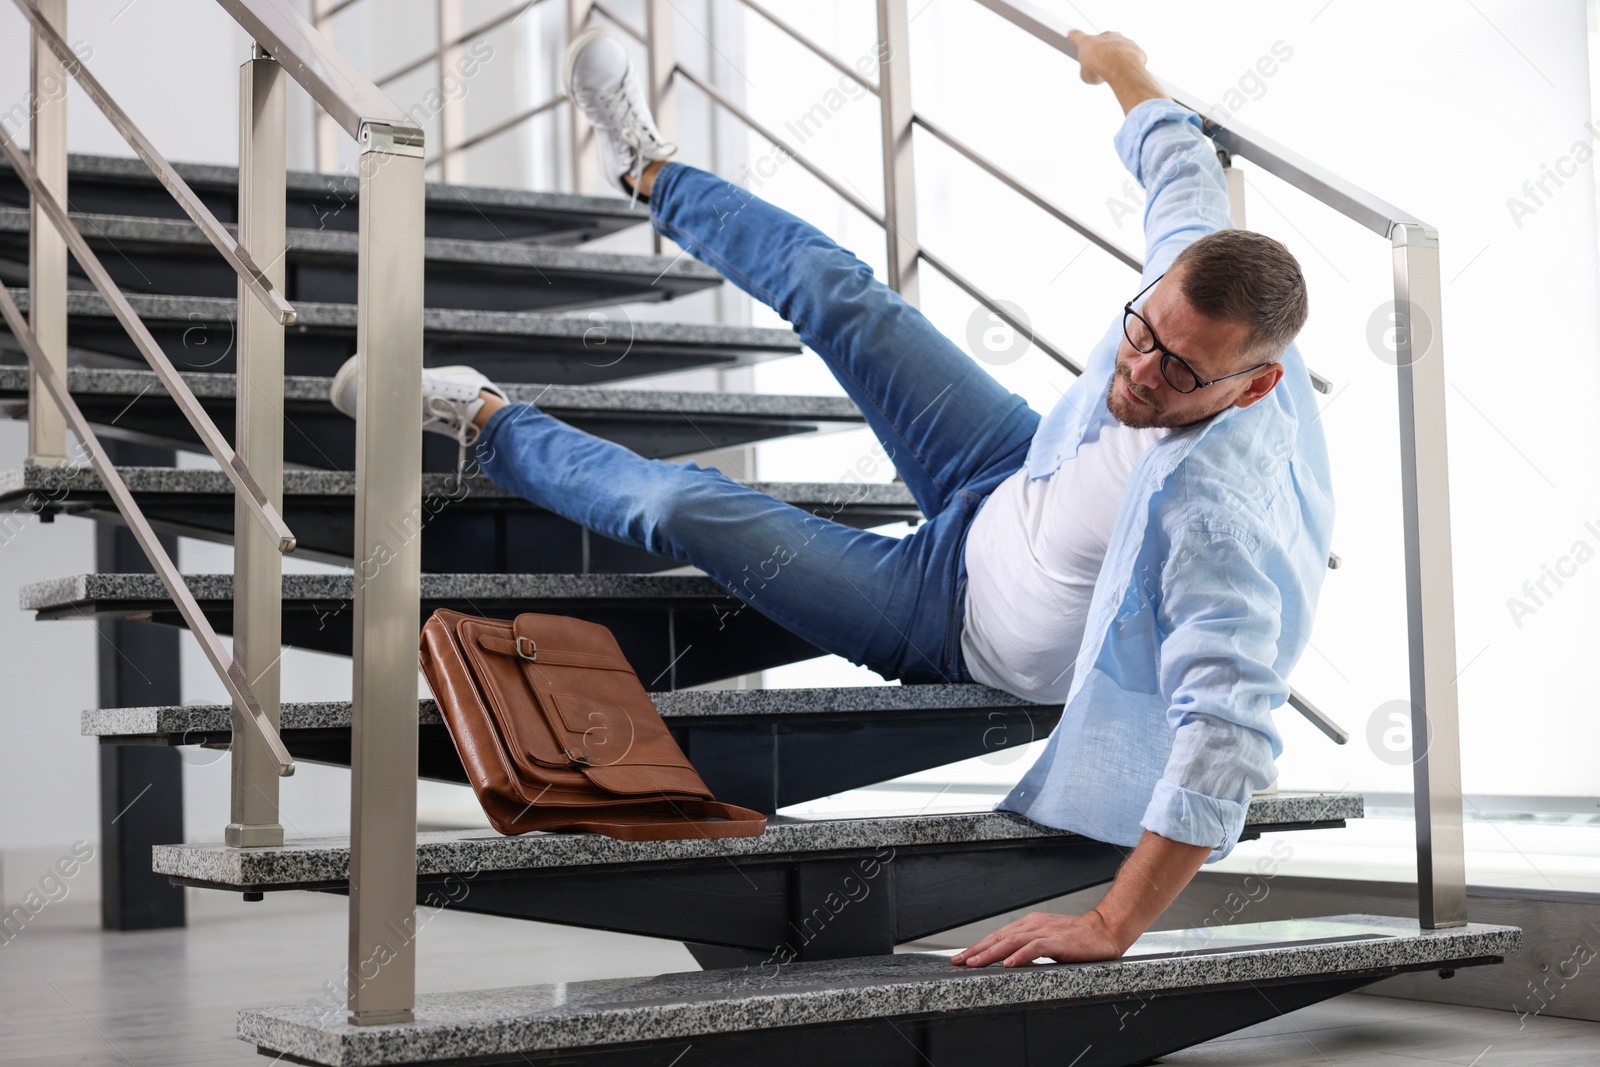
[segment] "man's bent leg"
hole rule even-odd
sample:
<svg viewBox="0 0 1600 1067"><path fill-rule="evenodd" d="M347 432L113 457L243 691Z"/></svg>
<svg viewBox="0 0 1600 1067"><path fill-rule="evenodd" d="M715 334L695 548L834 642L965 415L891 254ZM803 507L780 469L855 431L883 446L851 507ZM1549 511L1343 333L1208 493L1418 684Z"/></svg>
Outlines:
<svg viewBox="0 0 1600 1067"><path fill-rule="evenodd" d="M925 514L931 518L947 506L956 490L966 487L985 492L1019 466L1040 419L1019 395L1011 393L897 294L874 279L869 267L809 224L716 175L671 162L658 173L651 194L652 221L656 229L782 315L823 359L865 416Z"/></svg>
<svg viewBox="0 0 1600 1067"><path fill-rule="evenodd" d="M843 499L808 512L741 485L714 468L651 459L567 425L529 405L511 404L495 412L485 424L476 448L484 472L498 485L606 537L699 567L755 610L817 646L891 678L959 680L951 673L940 615L948 614L955 539L924 524L912 537L897 539L854 529L829 519L846 504ZM730 599L729 612L737 613L744 605Z"/></svg>

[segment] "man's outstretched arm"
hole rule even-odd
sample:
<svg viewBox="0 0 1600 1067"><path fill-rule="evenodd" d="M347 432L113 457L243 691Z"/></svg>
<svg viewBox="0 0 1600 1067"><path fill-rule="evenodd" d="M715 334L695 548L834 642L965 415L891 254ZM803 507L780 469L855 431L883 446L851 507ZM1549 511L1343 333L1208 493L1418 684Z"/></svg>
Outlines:
<svg viewBox="0 0 1600 1067"><path fill-rule="evenodd" d="M1200 868L1211 849L1170 840L1147 830L1118 872L1115 881L1097 906L1086 914L1069 916L1034 912L998 930L952 957L952 964L980 967L1002 960L1006 967L1022 966L1041 956L1065 963L1119 958L1173 901Z"/></svg>

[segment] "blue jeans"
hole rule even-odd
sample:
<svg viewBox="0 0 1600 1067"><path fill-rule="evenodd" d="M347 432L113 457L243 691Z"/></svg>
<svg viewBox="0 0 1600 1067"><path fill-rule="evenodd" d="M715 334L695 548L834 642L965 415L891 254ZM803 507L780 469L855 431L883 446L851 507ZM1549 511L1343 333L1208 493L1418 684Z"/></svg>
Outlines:
<svg viewBox="0 0 1600 1067"><path fill-rule="evenodd" d="M737 483L713 467L646 459L522 404L507 405L489 419L477 444L481 467L496 484L603 536L697 566L753 609L828 652L905 683L970 681L959 648L965 586L964 543L972 519L985 496L1022 465L1040 417L890 289L875 280L869 267L810 225L728 181L685 165L669 164L659 172L650 200L653 227L780 314L825 362L862 413L927 519L901 539L855 529L829 519L847 499L809 512Z"/></svg>

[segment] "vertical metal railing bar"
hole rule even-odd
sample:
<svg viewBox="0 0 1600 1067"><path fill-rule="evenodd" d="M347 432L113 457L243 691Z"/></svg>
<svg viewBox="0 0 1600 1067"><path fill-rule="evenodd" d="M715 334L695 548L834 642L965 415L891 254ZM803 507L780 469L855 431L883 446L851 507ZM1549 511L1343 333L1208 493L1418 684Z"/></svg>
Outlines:
<svg viewBox="0 0 1600 1067"><path fill-rule="evenodd" d="M913 115L913 122L983 171L1102 250L1137 272L1143 272L1144 263L1141 259L1129 253L1063 209L1051 202L940 126L921 115Z"/></svg>
<svg viewBox="0 0 1600 1067"><path fill-rule="evenodd" d="M880 103L887 284L913 306L919 303L918 273L918 247L908 4L905 0L877 0L878 57L879 61L878 94Z"/></svg>
<svg viewBox="0 0 1600 1067"><path fill-rule="evenodd" d="M755 13L819 57L875 95L878 93L878 85L869 80L787 22L783 20L755 0L738 0L741 4Z"/></svg>
<svg viewBox="0 0 1600 1067"><path fill-rule="evenodd" d="M674 21L677 11L672 0L645 0L646 24L646 63L647 95L651 111L663 136L670 142L675 141L678 128L676 98L673 81L677 67ZM652 228L651 238L656 254L663 254L672 242Z"/></svg>
<svg viewBox="0 0 1600 1067"><path fill-rule="evenodd" d="M457 142L462 139L465 128L465 98L445 91L446 73L457 68L462 52L460 37L462 22L462 0L435 0L437 48L435 55L440 86L439 97L442 103L438 113L441 175L443 181L458 185L466 180L466 157L458 150Z"/></svg>
<svg viewBox="0 0 1600 1067"><path fill-rule="evenodd" d="M14 0L15 5L29 22L37 39L42 40L63 67L80 85L89 99L96 105L163 186L235 271L251 292L269 308L283 325L292 325L296 317L293 309L254 261L161 154L73 52L68 44L44 19L32 0Z"/></svg>
<svg viewBox="0 0 1600 1067"><path fill-rule="evenodd" d="M30 298L29 319L45 358L60 375L67 373L67 325L68 255L65 237L46 223L44 203L38 195L30 196L30 241L28 267ZM67 198L68 174L67 135L67 80L62 64L36 34L30 34L30 151L40 183L64 203ZM55 408L36 373L29 378L28 454L31 462L48 464L66 461L67 452L65 413ZM66 33L66 0L37 0L42 17L61 33Z"/></svg>
<svg viewBox="0 0 1600 1067"><path fill-rule="evenodd" d="M1396 332L1403 520L1420 922L1430 928L1457 926L1467 921L1452 556L1439 247L1437 230L1402 222L1392 233L1395 308L1402 328Z"/></svg>
<svg viewBox="0 0 1600 1067"><path fill-rule="evenodd" d="M338 127L331 114L320 108L313 108L314 146L315 167L319 173L332 173L336 170L339 144L337 135ZM330 42L335 40L335 16L361 0L313 0L312 17L312 27Z"/></svg>
<svg viewBox="0 0 1600 1067"><path fill-rule="evenodd" d="M571 189L575 195L593 194L600 186L593 127L579 109L572 108L567 111L570 120L568 145ZM567 39L570 43L584 30L594 10L593 0L566 0ZM564 82L557 83L564 89ZM559 76L565 79L563 70Z"/></svg>
<svg viewBox="0 0 1600 1067"><path fill-rule="evenodd" d="M348 998L350 1023L370 1026L411 1020L415 999L415 929L418 708L417 640L421 609L421 384L423 357L425 162L420 133L369 127L360 167L357 350L360 354L356 430L356 473L352 759Z"/></svg>
<svg viewBox="0 0 1600 1067"><path fill-rule="evenodd" d="M105 300L113 314L160 379L165 388L241 496L246 499L252 517L273 535L281 552L292 552L296 541L275 506L266 497L249 470L213 424L203 408L63 209L38 179L27 157L20 151L8 133L0 127L0 149L67 244L78 263Z"/></svg>
<svg viewBox="0 0 1600 1067"><path fill-rule="evenodd" d="M1220 148L1217 152L1219 162L1222 168L1230 207L1230 220L1234 228L1247 230L1246 195L1246 186L1243 172L1233 166L1230 154Z"/></svg>
<svg viewBox="0 0 1600 1067"><path fill-rule="evenodd" d="M279 64L257 48L239 72L238 238L242 247L269 266L271 284L282 286L286 268L286 82ZM264 311L239 282L235 449L252 470L274 506L282 507L284 414L284 326ZM282 560L245 515L243 501L235 498L233 656L249 677L265 715L276 727L280 721L280 667L282 655ZM283 844L278 783L267 761L269 755L239 723L245 710L235 705L231 763L231 804L224 840L233 847L269 847Z"/></svg>
<svg viewBox="0 0 1600 1067"><path fill-rule="evenodd" d="M770 129L732 101L724 94L679 64L676 73L775 146L781 149L821 182L871 220L881 226L885 224L885 216L837 181L795 149Z"/></svg>
<svg viewBox="0 0 1600 1067"><path fill-rule="evenodd" d="M249 721L278 763L278 774L286 776L294 772L294 761L263 712L242 669L227 652L116 469L87 420L71 396L64 379L47 358L6 287L0 283L0 316L24 350L34 375L63 414L107 492L153 567L232 699L246 710Z"/></svg>

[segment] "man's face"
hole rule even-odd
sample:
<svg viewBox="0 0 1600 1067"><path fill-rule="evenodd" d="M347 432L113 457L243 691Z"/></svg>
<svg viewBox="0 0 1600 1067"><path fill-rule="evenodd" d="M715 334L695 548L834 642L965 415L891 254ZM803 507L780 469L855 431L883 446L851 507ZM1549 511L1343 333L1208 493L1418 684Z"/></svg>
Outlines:
<svg viewBox="0 0 1600 1067"><path fill-rule="evenodd" d="M1106 402L1110 411L1122 424L1135 428L1187 426L1206 419L1231 406L1247 407L1269 392L1282 375L1282 365L1274 362L1257 371L1184 394L1174 389L1161 373L1162 350L1139 353L1123 334ZM1170 272L1154 288L1142 307L1135 308L1150 324L1161 344L1185 360L1204 382L1247 368L1250 364L1239 355L1248 330L1244 325L1209 318L1195 311L1181 293L1181 272Z"/></svg>

